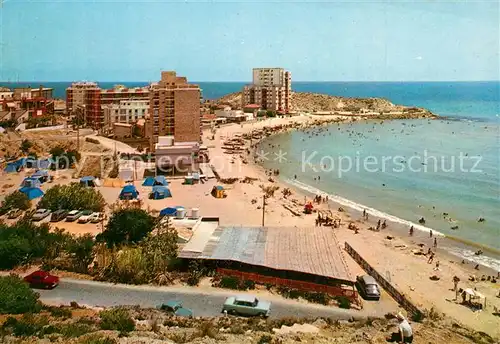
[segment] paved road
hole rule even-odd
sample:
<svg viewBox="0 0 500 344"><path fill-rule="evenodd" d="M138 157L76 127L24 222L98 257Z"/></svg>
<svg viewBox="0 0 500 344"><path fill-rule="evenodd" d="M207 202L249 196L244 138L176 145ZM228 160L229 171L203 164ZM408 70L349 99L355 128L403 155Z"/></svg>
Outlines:
<svg viewBox="0 0 500 344"><path fill-rule="evenodd" d="M224 290L212 290L208 291L190 287L163 287L116 285L108 283L67 279L61 279L60 285L52 290L39 290L41 300L46 303L56 305L64 304L68 305L71 301L75 301L81 305L100 307L123 305L139 305L143 307L153 307L167 300L181 300L186 308L191 308L196 316L216 316L221 315L221 309L225 298L234 294ZM336 319L363 318L367 316L382 316L382 314L370 314L366 311L347 310L319 305L314 305L283 299L273 296L270 300L272 304L272 311L271 318L276 318L293 316L298 317L331 317Z"/></svg>

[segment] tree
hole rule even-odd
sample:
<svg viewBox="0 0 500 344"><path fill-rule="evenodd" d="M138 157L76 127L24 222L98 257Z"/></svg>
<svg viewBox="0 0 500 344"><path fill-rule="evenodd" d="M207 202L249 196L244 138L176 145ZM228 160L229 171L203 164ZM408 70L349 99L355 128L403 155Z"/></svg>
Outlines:
<svg viewBox="0 0 500 344"><path fill-rule="evenodd" d="M165 284L170 279L166 275L170 262L177 257L177 248L178 250L177 240L178 234L175 228L171 227L168 221L162 223L158 223L156 227L156 233L150 233L146 239L140 244L143 251L143 255L147 266L148 277L150 281L160 284Z"/></svg>
<svg viewBox="0 0 500 344"><path fill-rule="evenodd" d="M106 330L114 330L122 332L129 332L135 330L135 323L134 321L126 309L120 308L106 310L99 312L100 321L100 325L101 329Z"/></svg>
<svg viewBox="0 0 500 344"><path fill-rule="evenodd" d="M3 202L1 207L2 211L7 211L13 209L17 209L26 210L30 208L31 206L31 202L27 196L27 195L19 191L14 191L14 192L6 196Z"/></svg>
<svg viewBox="0 0 500 344"><path fill-rule="evenodd" d="M272 110L267 110L266 115L268 117L276 117L276 111Z"/></svg>
<svg viewBox="0 0 500 344"><path fill-rule="evenodd" d="M50 150L50 154L51 154L53 159L56 163L57 168L63 169L71 167L71 165L80 160L81 154L76 150L66 150L61 146L56 146Z"/></svg>
<svg viewBox="0 0 500 344"><path fill-rule="evenodd" d="M31 149L33 145L29 140L25 139L21 142L21 146L20 149L25 153L26 153Z"/></svg>
<svg viewBox="0 0 500 344"><path fill-rule="evenodd" d="M137 243L147 236L153 229L155 225L155 219L144 210L135 208L122 208L112 213L111 217L104 232L98 235L97 240L106 242L109 248L124 243Z"/></svg>
<svg viewBox="0 0 500 344"><path fill-rule="evenodd" d="M76 271L82 273L88 273L88 267L94 259L94 246L95 242L93 236L90 234L85 234L85 235L73 238L69 243L68 248L68 253L72 254L73 261L73 265Z"/></svg>
<svg viewBox="0 0 500 344"><path fill-rule="evenodd" d="M0 314L18 314L32 312L37 312L42 308L38 300L38 294L33 291L22 279L15 275L11 275L9 276L0 276L0 301Z"/></svg>
<svg viewBox="0 0 500 344"><path fill-rule="evenodd" d="M53 211L60 209L84 209L94 211L102 211L104 208L106 203L101 193L97 190L93 188L89 188L84 186L79 183L73 183L66 185L57 185L47 190L43 197L39 203L39 207L49 209Z"/></svg>

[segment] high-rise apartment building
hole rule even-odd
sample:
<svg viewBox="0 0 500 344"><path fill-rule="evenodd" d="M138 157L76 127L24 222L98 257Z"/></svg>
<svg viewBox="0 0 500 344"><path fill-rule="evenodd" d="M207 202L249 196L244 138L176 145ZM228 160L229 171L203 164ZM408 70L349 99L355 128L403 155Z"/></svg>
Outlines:
<svg viewBox="0 0 500 344"><path fill-rule="evenodd" d="M66 110L68 114L72 114L77 108L79 106L83 107L85 104L88 92L100 90L97 84L93 82L76 82L66 89Z"/></svg>
<svg viewBox="0 0 500 344"><path fill-rule="evenodd" d="M250 104L257 104L263 109L276 111L286 113L290 112L291 94L291 73L282 68L253 68L253 75L252 84L245 86L243 91L242 104L243 107Z"/></svg>
<svg viewBox="0 0 500 344"><path fill-rule="evenodd" d="M149 92L149 114L146 126L146 134L150 139L150 145L152 150L159 136L173 136L175 142L201 142L201 124L200 101L201 90L198 85L188 83L186 78L177 76L174 71L162 71L160 82L151 84Z"/></svg>

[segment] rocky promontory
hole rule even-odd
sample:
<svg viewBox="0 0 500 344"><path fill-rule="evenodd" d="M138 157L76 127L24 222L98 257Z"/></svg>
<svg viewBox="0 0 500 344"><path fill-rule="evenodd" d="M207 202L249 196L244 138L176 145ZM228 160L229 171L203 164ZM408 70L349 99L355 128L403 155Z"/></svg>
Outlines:
<svg viewBox="0 0 500 344"><path fill-rule="evenodd" d="M291 112L300 113L309 113L318 115L327 114L352 115L361 116L371 116L379 118L434 118L438 117L428 110L423 108L397 105L384 98L356 98L333 96L324 94L304 92L292 92ZM240 109L242 102L242 92L235 92L222 97L214 101L212 105L228 105L235 109Z"/></svg>

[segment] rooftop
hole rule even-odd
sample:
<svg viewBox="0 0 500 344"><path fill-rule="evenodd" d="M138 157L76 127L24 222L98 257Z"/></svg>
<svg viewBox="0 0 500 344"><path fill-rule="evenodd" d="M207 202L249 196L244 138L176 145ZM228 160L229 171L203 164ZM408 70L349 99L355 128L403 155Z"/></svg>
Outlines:
<svg viewBox="0 0 500 344"><path fill-rule="evenodd" d="M279 270L295 271L333 278L346 281L353 281L344 259L343 254L332 229L325 227L294 228L288 227L218 227L211 233L199 233L195 231L191 240L179 254L180 258L193 258L235 261L251 265L256 265ZM196 245L189 244L196 241Z"/></svg>

